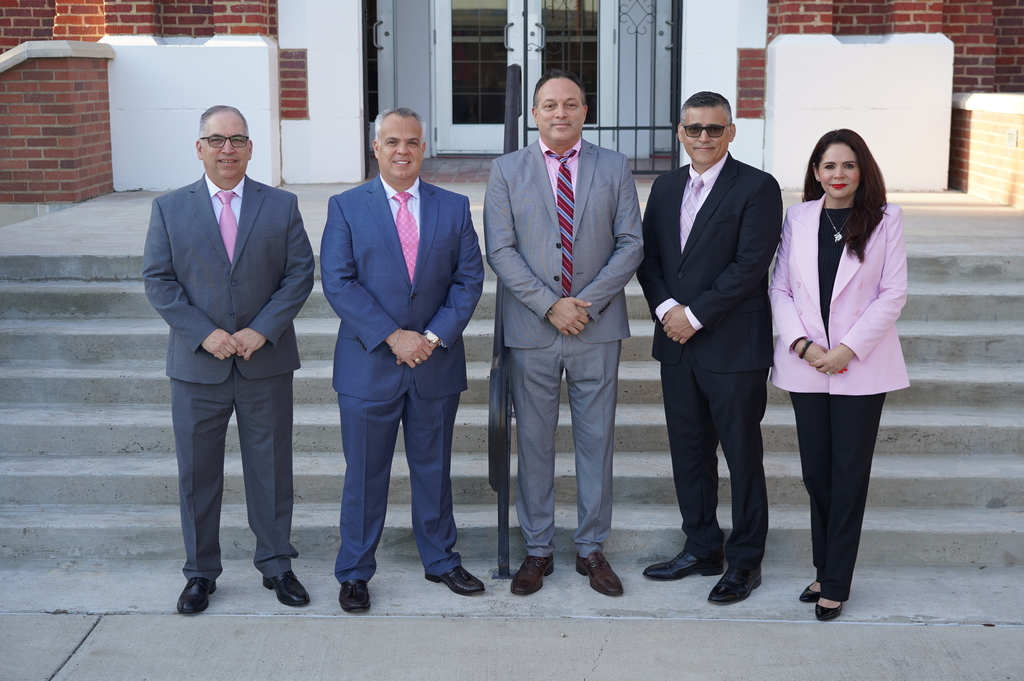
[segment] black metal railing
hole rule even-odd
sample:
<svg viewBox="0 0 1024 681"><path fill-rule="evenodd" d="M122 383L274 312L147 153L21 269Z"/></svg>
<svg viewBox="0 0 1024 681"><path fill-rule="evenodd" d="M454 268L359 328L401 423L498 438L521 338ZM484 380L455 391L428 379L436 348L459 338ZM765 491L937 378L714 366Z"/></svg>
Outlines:
<svg viewBox="0 0 1024 681"><path fill-rule="evenodd" d="M503 318L504 288L500 280L496 284L492 359L489 380L488 456L489 468L489 484L497 494L498 533L497 568L492 573L493 578L511 579L509 564L509 529L511 436L512 405L510 395L508 372L508 352L504 341ZM504 127L504 153L510 153L519 149L518 119L522 114L522 73L519 65L510 65L507 70Z"/></svg>

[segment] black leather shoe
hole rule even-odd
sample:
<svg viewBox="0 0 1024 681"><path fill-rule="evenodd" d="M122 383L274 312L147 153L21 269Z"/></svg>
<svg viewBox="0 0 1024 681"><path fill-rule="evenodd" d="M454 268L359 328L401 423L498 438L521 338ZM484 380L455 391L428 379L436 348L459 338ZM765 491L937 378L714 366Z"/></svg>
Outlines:
<svg viewBox="0 0 1024 681"><path fill-rule="evenodd" d="M840 602L839 606L834 608L829 608L818 605L815 606L815 612L816 618L820 621L828 621L837 618L841 613L844 605Z"/></svg>
<svg viewBox="0 0 1024 681"><path fill-rule="evenodd" d="M194 614L206 610L209 604L209 595L216 591L216 584L214 580L198 577L189 579L177 602L177 612L184 614Z"/></svg>
<svg viewBox="0 0 1024 681"><path fill-rule="evenodd" d="M716 604L729 604L739 602L746 599L752 591L761 585L761 569L749 570L730 567L712 590L708 598L709 602Z"/></svg>
<svg viewBox="0 0 1024 681"><path fill-rule="evenodd" d="M702 560L691 555L684 550L669 561L654 564L647 567L643 572L644 576L657 580L677 580L696 572L706 576L722 574L724 569L722 560L714 561Z"/></svg>
<svg viewBox="0 0 1024 681"><path fill-rule="evenodd" d="M370 607L370 599L366 580L354 579L342 583L339 596L339 602L343 610L347 612L365 610Z"/></svg>
<svg viewBox="0 0 1024 681"><path fill-rule="evenodd" d="M820 591L812 591L811 586L807 586L804 590L799 597L799 602L812 603L816 603L820 596Z"/></svg>
<svg viewBox="0 0 1024 681"><path fill-rule="evenodd" d="M263 587L275 590L279 601L283 604L291 606L300 606L308 604L310 600L308 593L296 577L292 571L287 571L274 577L263 577Z"/></svg>
<svg viewBox="0 0 1024 681"><path fill-rule="evenodd" d="M460 565L440 575L433 575L425 573L425 577L428 581L436 583L444 583L453 592L460 595L471 595L477 593L483 592L485 588L482 582L466 570Z"/></svg>

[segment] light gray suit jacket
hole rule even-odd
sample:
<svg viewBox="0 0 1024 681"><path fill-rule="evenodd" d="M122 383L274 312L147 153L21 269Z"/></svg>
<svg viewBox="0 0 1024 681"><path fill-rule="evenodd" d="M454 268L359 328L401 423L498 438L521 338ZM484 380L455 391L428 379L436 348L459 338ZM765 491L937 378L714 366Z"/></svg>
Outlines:
<svg viewBox="0 0 1024 681"><path fill-rule="evenodd" d="M233 263L227 256L204 176L196 183L155 198L144 252L143 275L147 298L170 327L167 356L167 376L192 383L217 384L226 380L234 364L247 379L264 378L293 371L300 366L293 321L313 287L314 256L298 210L296 195L245 178ZM268 342L246 361L239 357L222 362L200 346L209 334L219 328L231 333L248 327L266 336Z"/></svg>
<svg viewBox="0 0 1024 681"><path fill-rule="evenodd" d="M493 160L484 205L485 240L488 263L511 294L504 297L505 346L519 348L543 348L551 346L560 333L544 316L561 295L560 277L562 254L554 194L540 145L536 142L523 149ZM630 337L624 288L643 259L642 226L635 184L625 155L582 141L574 195L573 264L572 295L593 304L587 311L592 319L578 336L583 341L596 344Z"/></svg>

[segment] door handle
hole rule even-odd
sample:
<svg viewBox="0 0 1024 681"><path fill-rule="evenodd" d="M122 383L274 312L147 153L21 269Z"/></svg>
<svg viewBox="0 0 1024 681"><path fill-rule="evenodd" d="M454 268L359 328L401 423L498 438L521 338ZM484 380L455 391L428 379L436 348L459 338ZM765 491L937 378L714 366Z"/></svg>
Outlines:
<svg viewBox="0 0 1024 681"><path fill-rule="evenodd" d="M384 21L379 20L374 23L373 28L373 44L375 48L379 50L383 50L384 48L380 43L378 37L378 28L383 25Z"/></svg>
<svg viewBox="0 0 1024 681"><path fill-rule="evenodd" d="M665 22L670 28L669 35L674 37L674 22L666 20ZM670 39L670 43L663 49L668 50L674 50L674 44Z"/></svg>
<svg viewBox="0 0 1024 681"><path fill-rule="evenodd" d="M508 51L514 51L514 49L509 43L509 35L508 30L515 24L512 22L510 22L505 25L504 30L504 48Z"/></svg>
<svg viewBox="0 0 1024 681"><path fill-rule="evenodd" d="M540 52L545 48L546 44L546 29L543 24L539 23L534 24L540 29L540 36L539 38L540 42L536 49L536 51Z"/></svg>

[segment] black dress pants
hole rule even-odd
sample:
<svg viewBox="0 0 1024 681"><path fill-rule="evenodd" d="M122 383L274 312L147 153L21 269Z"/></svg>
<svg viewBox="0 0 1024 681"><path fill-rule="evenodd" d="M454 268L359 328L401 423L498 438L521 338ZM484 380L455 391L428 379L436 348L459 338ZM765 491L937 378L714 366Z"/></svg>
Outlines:
<svg viewBox="0 0 1024 681"><path fill-rule="evenodd" d="M820 582L822 598L842 602L848 600L860 539L870 477L871 464L879 427L880 417L886 394L852 396L793 392L791 398L795 413L803 480L810 498L810 507L813 563L817 570L816 581Z"/></svg>

